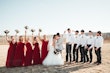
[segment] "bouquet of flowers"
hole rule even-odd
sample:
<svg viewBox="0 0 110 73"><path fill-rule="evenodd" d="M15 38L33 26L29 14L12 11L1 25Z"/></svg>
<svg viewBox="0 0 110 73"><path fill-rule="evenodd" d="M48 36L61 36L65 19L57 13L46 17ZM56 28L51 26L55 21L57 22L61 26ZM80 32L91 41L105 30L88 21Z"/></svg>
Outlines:
<svg viewBox="0 0 110 73"><path fill-rule="evenodd" d="M29 27L27 26L23 27L27 30Z"/></svg>
<svg viewBox="0 0 110 73"><path fill-rule="evenodd" d="M31 29L31 32L35 32L35 29Z"/></svg>
<svg viewBox="0 0 110 73"><path fill-rule="evenodd" d="M10 31L6 30L3 32L7 35L9 32Z"/></svg>
<svg viewBox="0 0 110 73"><path fill-rule="evenodd" d="M19 33L19 30L16 29L15 32L18 33Z"/></svg>
<svg viewBox="0 0 110 73"><path fill-rule="evenodd" d="M55 49L54 52L54 54L58 55L61 51L59 49Z"/></svg>
<svg viewBox="0 0 110 73"><path fill-rule="evenodd" d="M42 29L39 29L39 32L42 32Z"/></svg>

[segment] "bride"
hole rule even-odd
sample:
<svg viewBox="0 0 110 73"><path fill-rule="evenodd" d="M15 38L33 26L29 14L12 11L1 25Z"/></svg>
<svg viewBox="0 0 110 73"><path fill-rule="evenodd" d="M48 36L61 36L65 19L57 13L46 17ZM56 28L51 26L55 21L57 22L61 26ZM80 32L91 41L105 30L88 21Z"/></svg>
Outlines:
<svg viewBox="0 0 110 73"><path fill-rule="evenodd" d="M54 35L51 41L49 41L48 47L49 51L47 56L43 62L43 65L64 65L64 62L62 57L60 53L59 54L55 54L54 52L55 48L54 49L56 40L56 35Z"/></svg>

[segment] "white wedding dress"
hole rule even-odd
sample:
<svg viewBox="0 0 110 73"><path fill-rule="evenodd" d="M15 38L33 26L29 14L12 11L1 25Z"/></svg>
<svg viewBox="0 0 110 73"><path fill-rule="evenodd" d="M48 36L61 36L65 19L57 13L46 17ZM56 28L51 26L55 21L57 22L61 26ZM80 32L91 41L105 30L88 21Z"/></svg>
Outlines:
<svg viewBox="0 0 110 73"><path fill-rule="evenodd" d="M54 47L51 45L49 45L49 51L47 56L43 62L43 65L48 65L46 66L53 65L64 65L64 61L60 53L58 54L54 54Z"/></svg>

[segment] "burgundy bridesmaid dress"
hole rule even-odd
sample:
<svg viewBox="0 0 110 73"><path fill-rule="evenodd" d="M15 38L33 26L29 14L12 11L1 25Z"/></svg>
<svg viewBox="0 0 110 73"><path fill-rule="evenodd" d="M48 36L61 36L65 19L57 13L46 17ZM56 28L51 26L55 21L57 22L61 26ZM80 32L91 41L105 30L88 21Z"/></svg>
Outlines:
<svg viewBox="0 0 110 73"><path fill-rule="evenodd" d="M46 41L42 40L42 46L41 55L41 59L42 63L43 61L46 57L48 53L48 49L47 51L48 45L48 41Z"/></svg>
<svg viewBox="0 0 110 73"><path fill-rule="evenodd" d="M25 59L24 65L27 66L33 65L32 64L32 47L29 41L27 44L26 42L26 50L27 48Z"/></svg>
<svg viewBox="0 0 110 73"><path fill-rule="evenodd" d="M40 55L40 51L39 44L37 43L34 44L33 57L33 65L41 64Z"/></svg>
<svg viewBox="0 0 110 73"><path fill-rule="evenodd" d="M25 44L21 42L18 42L15 53L13 65L16 67L20 67L23 66L24 62L24 46Z"/></svg>
<svg viewBox="0 0 110 73"><path fill-rule="evenodd" d="M13 67L13 62L15 54L15 50L16 50L17 43L14 43L14 45L11 41L10 44L7 55L6 64L7 69L8 68Z"/></svg>

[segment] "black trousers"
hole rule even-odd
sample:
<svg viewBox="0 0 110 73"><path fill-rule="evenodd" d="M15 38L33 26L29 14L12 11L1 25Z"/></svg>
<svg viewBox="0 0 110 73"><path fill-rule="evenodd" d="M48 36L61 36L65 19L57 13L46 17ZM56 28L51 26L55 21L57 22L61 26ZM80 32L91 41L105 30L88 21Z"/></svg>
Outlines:
<svg viewBox="0 0 110 73"><path fill-rule="evenodd" d="M84 53L85 57L84 55L85 59L85 62L88 62L89 60L88 53L88 49L86 49L88 48L84 49Z"/></svg>
<svg viewBox="0 0 110 73"><path fill-rule="evenodd" d="M85 48L84 50L85 47L80 45L80 50L81 58L80 62L84 62L85 64Z"/></svg>
<svg viewBox="0 0 110 73"><path fill-rule="evenodd" d="M67 43L66 44L66 62L68 62L68 59L70 59L70 63L71 61L71 49L72 45ZM68 58L68 57L69 57L69 58Z"/></svg>
<svg viewBox="0 0 110 73"><path fill-rule="evenodd" d="M97 52L95 49L95 53L97 57L97 63L101 63L101 48L102 47L98 48ZM95 48L96 50L96 47Z"/></svg>
<svg viewBox="0 0 110 73"><path fill-rule="evenodd" d="M73 49L73 61L79 62L78 61L78 50L79 46L76 50L77 44L74 44Z"/></svg>
<svg viewBox="0 0 110 73"><path fill-rule="evenodd" d="M88 59L89 57L88 62L89 60L91 64L92 61L92 57L93 59L92 53L92 49L93 49L92 47L89 51L89 55ZM87 49L89 49L91 45L88 44L87 46L88 48ZM88 50L87 51L88 54Z"/></svg>

